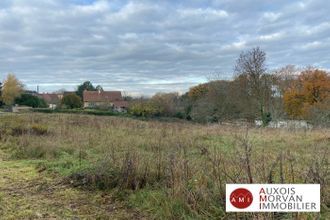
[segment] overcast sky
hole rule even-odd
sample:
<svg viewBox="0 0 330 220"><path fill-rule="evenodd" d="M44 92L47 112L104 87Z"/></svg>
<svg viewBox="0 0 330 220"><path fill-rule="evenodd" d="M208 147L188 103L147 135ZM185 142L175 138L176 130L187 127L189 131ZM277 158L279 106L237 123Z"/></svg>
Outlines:
<svg viewBox="0 0 330 220"><path fill-rule="evenodd" d="M89 79L94 85L101 84L106 90L123 90L135 94L151 94L161 91L184 91L193 85L206 81L208 76L218 72L223 79L231 78L235 61L242 50L247 50L259 45L267 54L267 62L269 69L277 68L288 64L303 66L310 65L330 69L330 1L320 0L304 0L300 1L290 0L172 0L134 0L130 1L120 0L107 1L103 0L0 0L0 75L3 80L8 72L14 73L28 88L33 89L39 84L41 91L53 91L63 88L71 91L78 84Z"/></svg>

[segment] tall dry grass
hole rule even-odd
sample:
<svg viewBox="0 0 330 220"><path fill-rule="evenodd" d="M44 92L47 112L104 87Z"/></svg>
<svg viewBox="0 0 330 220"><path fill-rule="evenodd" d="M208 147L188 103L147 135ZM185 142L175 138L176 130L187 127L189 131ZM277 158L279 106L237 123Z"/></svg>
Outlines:
<svg viewBox="0 0 330 220"><path fill-rule="evenodd" d="M101 189L115 189L119 192L125 192L130 205L137 206L149 211L155 218L174 219L194 218L203 219L282 219L329 218L330 189L329 182L329 159L330 131L326 129L305 130L261 129L225 125L202 125L185 122L174 122L142 121L126 118L55 114L34 114L1 116L0 133L1 147L10 151L15 158L37 158L46 159L45 168L62 167L56 171L70 170L65 172L74 186L93 187ZM225 183L320 183L322 191L322 214L288 214L282 215L274 213L266 214L233 214L225 213ZM63 162L63 157L68 158Z"/></svg>

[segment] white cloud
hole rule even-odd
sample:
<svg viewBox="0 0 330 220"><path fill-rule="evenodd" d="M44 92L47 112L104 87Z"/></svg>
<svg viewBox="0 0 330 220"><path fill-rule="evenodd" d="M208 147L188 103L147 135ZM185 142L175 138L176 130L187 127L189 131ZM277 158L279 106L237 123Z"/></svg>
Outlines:
<svg viewBox="0 0 330 220"><path fill-rule="evenodd" d="M267 12L263 13L263 14L262 18L270 22L274 22L280 18L281 14L282 13Z"/></svg>
<svg viewBox="0 0 330 220"><path fill-rule="evenodd" d="M310 34L309 35L313 34L317 34L325 31L329 31L330 29L330 22L326 21L328 22L323 22L315 26L305 26L304 30L306 34Z"/></svg>
<svg viewBox="0 0 330 220"><path fill-rule="evenodd" d="M277 40L281 39L284 35L284 34L280 32L276 32L278 33L275 33L264 35L259 36L259 39L262 41L270 41Z"/></svg>
<svg viewBox="0 0 330 220"><path fill-rule="evenodd" d="M239 40L241 41L234 42L228 45L223 46L222 49L229 51L236 50L243 50L246 46L246 44L247 42L243 40Z"/></svg>
<svg viewBox="0 0 330 220"><path fill-rule="evenodd" d="M101 13L109 10L110 6L108 2L109 1L102 0L101 1L97 1L89 5L78 5L74 7L75 13L88 13L86 14L95 13Z"/></svg>
<svg viewBox="0 0 330 220"><path fill-rule="evenodd" d="M138 35L135 33L126 33L122 35L117 36L121 39L126 40L137 40L138 39Z"/></svg>
<svg viewBox="0 0 330 220"><path fill-rule="evenodd" d="M316 49L322 47L322 43L318 41L313 41L315 42L310 42L302 45L301 48L305 50L312 49Z"/></svg>
<svg viewBox="0 0 330 220"><path fill-rule="evenodd" d="M228 17L228 13L224 10L219 10L207 8L206 9L198 8L197 9L193 8L189 8L187 9L182 9L178 10L179 15L183 17L184 18L196 17L208 19L217 18L223 18Z"/></svg>

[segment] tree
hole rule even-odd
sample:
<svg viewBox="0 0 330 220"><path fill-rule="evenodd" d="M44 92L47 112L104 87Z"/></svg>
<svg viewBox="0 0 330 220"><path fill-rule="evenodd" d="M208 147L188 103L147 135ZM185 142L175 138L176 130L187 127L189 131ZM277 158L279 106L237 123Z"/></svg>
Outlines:
<svg viewBox="0 0 330 220"><path fill-rule="evenodd" d="M130 96L128 92L124 91L122 91L122 96L124 101L131 101L134 99L131 95Z"/></svg>
<svg viewBox="0 0 330 220"><path fill-rule="evenodd" d="M95 88L96 91L104 91L103 87L101 85L97 85Z"/></svg>
<svg viewBox="0 0 330 220"><path fill-rule="evenodd" d="M47 107L45 100L33 95L29 94L22 94L21 96L15 99L15 103L21 105L29 106L35 108L43 108Z"/></svg>
<svg viewBox="0 0 330 220"><path fill-rule="evenodd" d="M2 84L0 81L0 107L3 106L2 97Z"/></svg>
<svg viewBox="0 0 330 220"><path fill-rule="evenodd" d="M200 98L206 95L208 91L208 85L206 84L200 84L198 85L193 87L189 89L188 96L194 101L195 101Z"/></svg>
<svg viewBox="0 0 330 220"><path fill-rule="evenodd" d="M273 84L273 90L274 94L273 96L273 100L271 103L270 109L272 116L272 118L276 120L277 119L286 117L286 113L284 105L284 101L283 96L286 90L289 89L294 80L297 78L296 75L299 71L294 65L288 65L286 66L281 68L274 71L273 74L274 83Z"/></svg>
<svg viewBox="0 0 330 220"><path fill-rule="evenodd" d="M274 84L278 87L279 91L278 90L280 96L283 96L284 92L290 87L292 83L296 78L296 73L300 72L299 68L298 70L294 65L288 65L286 66L274 71L274 75L276 80Z"/></svg>
<svg viewBox="0 0 330 220"><path fill-rule="evenodd" d="M92 84L90 81L85 81L85 82L78 86L76 93L82 100L83 98L83 91L87 90L88 91L96 91L96 89Z"/></svg>
<svg viewBox="0 0 330 220"><path fill-rule="evenodd" d="M327 104L330 98L330 77L329 73L321 70L316 69L314 70L310 69L302 72L289 88L285 91L283 99L284 99L285 109L289 116L293 118L310 118L311 110L316 111L316 109L320 110L329 111L329 107Z"/></svg>
<svg viewBox="0 0 330 220"><path fill-rule="evenodd" d="M82 107L82 103L81 99L78 95L74 94L69 94L64 96L61 102L61 104L68 108L72 109L75 108L80 108Z"/></svg>
<svg viewBox="0 0 330 220"><path fill-rule="evenodd" d="M179 94L177 93L157 93L150 100L153 105L153 106L157 106L157 109L161 109L161 114L164 116L174 116L178 111L177 106L178 108Z"/></svg>
<svg viewBox="0 0 330 220"><path fill-rule="evenodd" d="M271 95L271 87L272 83L270 79L271 79L267 73L266 62L265 64L266 58L266 53L257 47L249 51L243 52L240 54L239 58L236 63L235 72L239 75L245 76L246 89L245 93L249 95L250 99L250 107L256 107L258 110L260 119L264 117L264 114L268 114L267 109Z"/></svg>
<svg viewBox="0 0 330 220"><path fill-rule="evenodd" d="M327 97L327 98L320 103L316 103L315 105L311 106L308 113L309 115L309 121L315 125L317 126L321 126L330 127L330 96Z"/></svg>
<svg viewBox="0 0 330 220"><path fill-rule="evenodd" d="M236 91L235 89L231 90L232 82L223 80L216 80L194 87L190 88L188 95L190 99L191 108L189 114L193 120L200 122L219 122L239 117L235 102L235 99L230 91Z"/></svg>
<svg viewBox="0 0 330 220"><path fill-rule="evenodd" d="M3 102L7 105L12 105L17 97L21 97L20 96L23 90L23 86L21 82L16 78L14 74L8 74L8 75L5 81L4 82L2 90L2 98Z"/></svg>
<svg viewBox="0 0 330 220"><path fill-rule="evenodd" d="M160 107L155 105L149 100L145 100L141 99L141 100L134 101L130 106L129 110L130 114L134 115L135 116L149 117L156 116L160 116L162 112L162 108L161 110Z"/></svg>
<svg viewBox="0 0 330 220"><path fill-rule="evenodd" d="M210 118L214 121L216 118L219 122L236 118L243 117L245 116L239 114L243 113L241 112L248 110L243 108L240 111L237 101L239 97L235 97L237 90L234 86L233 81L220 80L216 80L208 83L209 91L207 95L207 105L210 106L213 112L213 116Z"/></svg>

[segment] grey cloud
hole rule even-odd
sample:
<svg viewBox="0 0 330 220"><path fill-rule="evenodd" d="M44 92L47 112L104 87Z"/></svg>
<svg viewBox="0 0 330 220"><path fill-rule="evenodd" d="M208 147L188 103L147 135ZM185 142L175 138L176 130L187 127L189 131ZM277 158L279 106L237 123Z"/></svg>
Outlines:
<svg viewBox="0 0 330 220"><path fill-rule="evenodd" d="M224 79L231 76L234 63L241 50L245 50L258 45L267 52L269 69L276 68L289 63L299 65L314 65L329 69L330 52L330 17L329 13L330 3L319 0L292 1L280 0L275 3L271 1L253 0L232 1L226 0L186 0L180 1L136 0L126 1L118 0L112 1L100 0L94 1L70 0L29 0L1 0L0 5L0 65L1 79L8 72L14 72L30 89L39 84L44 91L51 91L62 88L73 89L84 80L89 80L108 89L120 89L136 94L151 94L158 91L185 91L192 85L206 81L210 73L221 72Z"/></svg>

